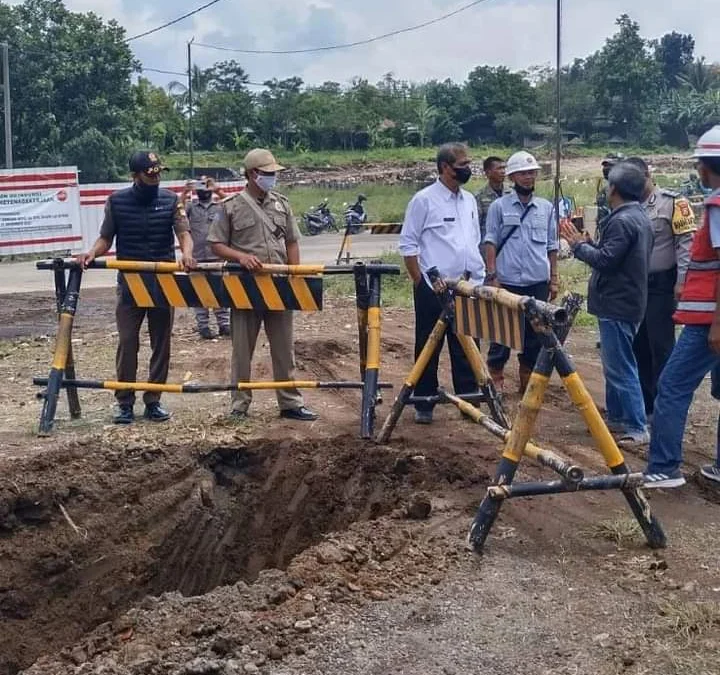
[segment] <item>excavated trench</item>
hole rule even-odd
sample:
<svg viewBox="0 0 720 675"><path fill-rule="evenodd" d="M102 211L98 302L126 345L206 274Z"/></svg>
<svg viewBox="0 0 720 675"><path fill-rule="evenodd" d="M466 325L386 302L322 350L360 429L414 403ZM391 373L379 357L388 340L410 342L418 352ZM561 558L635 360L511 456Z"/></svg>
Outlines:
<svg viewBox="0 0 720 675"><path fill-rule="evenodd" d="M254 580L262 569L285 567L295 555L319 541L326 532L344 530L356 521L376 518L397 508L411 493L466 479L473 468L453 458L413 463L396 451L345 438L320 443L262 442L245 447L222 447L198 455L191 447L150 450L139 447L116 450L81 447L16 467L16 473L0 480L0 675L14 675L43 654L56 653L103 622L112 620L147 596L176 590L185 595L200 595L220 585Z"/></svg>

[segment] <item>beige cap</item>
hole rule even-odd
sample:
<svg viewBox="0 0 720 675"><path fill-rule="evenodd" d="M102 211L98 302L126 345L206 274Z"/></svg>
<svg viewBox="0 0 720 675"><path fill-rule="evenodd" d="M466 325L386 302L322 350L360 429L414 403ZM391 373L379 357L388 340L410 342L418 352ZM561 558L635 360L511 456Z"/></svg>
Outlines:
<svg viewBox="0 0 720 675"><path fill-rule="evenodd" d="M257 169L266 172L275 172L282 171L286 168L277 163L273 155L268 149L257 148L248 152L244 159L243 165L248 172L253 169Z"/></svg>

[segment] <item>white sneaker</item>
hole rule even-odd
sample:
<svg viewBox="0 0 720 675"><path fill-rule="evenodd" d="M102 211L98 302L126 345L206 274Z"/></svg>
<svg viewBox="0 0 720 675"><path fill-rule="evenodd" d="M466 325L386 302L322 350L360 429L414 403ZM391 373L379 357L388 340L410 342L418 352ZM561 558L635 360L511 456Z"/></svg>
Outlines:
<svg viewBox="0 0 720 675"><path fill-rule="evenodd" d="M634 447L648 445L650 442L650 435L648 431L646 431L639 433L626 433L618 439L617 443L619 447Z"/></svg>
<svg viewBox="0 0 720 675"><path fill-rule="evenodd" d="M683 486L687 481L680 471L678 471L671 474L664 474L660 473L654 474L650 474L644 473L645 481L643 485L644 488L674 488ZM720 480L719 476L716 480Z"/></svg>
<svg viewBox="0 0 720 675"><path fill-rule="evenodd" d="M720 467L712 465L706 465L701 468L700 472L702 476L709 480L714 481L720 483Z"/></svg>

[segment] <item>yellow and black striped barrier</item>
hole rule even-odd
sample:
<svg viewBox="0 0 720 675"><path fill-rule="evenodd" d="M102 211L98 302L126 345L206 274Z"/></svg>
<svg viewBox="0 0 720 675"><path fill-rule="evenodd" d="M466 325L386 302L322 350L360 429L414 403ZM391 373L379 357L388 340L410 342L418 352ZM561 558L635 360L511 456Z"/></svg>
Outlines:
<svg viewBox="0 0 720 675"><path fill-rule="evenodd" d="M574 315L577 309L576 298L571 297L568 308L560 307L528 297L515 295L501 289L477 286L461 281L448 284L459 298L473 302L463 320L456 323L456 330L467 335L475 335L478 329L469 315L476 310L477 302L491 303L510 310L522 310L528 324L538 335L542 348L510 431L505 438L505 447L493 482L479 507L471 527L468 539L474 550L480 553L503 503L508 498L590 490L618 489L622 491L650 546L654 548L664 547L667 540L660 524L652 514L648 503L640 489L642 481L640 474L631 474L624 458L558 336L567 337L568 314ZM582 416L611 474L571 481L564 473L566 468L549 455L535 459L564 476L562 480L512 484L523 455L533 455L531 438L553 370L558 372L572 402ZM481 315L480 324L488 319ZM458 308L469 307L460 302ZM481 416L471 415L478 422Z"/></svg>
<svg viewBox="0 0 720 675"><path fill-rule="evenodd" d="M185 272L178 262L127 261L108 259L92 260L87 269L113 269L118 271L118 282L122 301L140 308L167 307L199 307L262 311L321 311L323 306L323 279L324 275L353 274L359 290L357 300L360 340L360 360L361 382L322 382L313 380L290 382L245 382L229 384L192 384L136 383L76 379L72 351L72 328L79 297L83 268L76 259L56 259L37 262L37 269L54 271L59 322L55 352L49 378L36 378L35 383L47 387L41 395L44 401L39 427L40 434L48 434L53 428L60 388L66 388L73 418L81 414L76 389L83 388L122 390L126 389L180 393L193 393L242 389L280 389L289 387L331 389L362 389L361 436L370 439L374 434L375 404L380 401L379 390L391 386L379 381L380 349L380 279L383 274L400 275L399 266L380 263L358 263L352 267L344 265L263 265L261 270L250 272L237 263L225 262L200 263L191 272Z"/></svg>
<svg viewBox="0 0 720 675"><path fill-rule="evenodd" d="M400 234L402 227L402 223L372 223L367 226L371 233L375 235L383 235Z"/></svg>
<svg viewBox="0 0 720 675"><path fill-rule="evenodd" d="M118 278L121 295L124 302L142 308L165 307L188 308L229 308L239 310L274 311L292 310L303 311L318 311L322 309L323 289L323 280L321 276L294 276L254 275L247 273L210 273L196 272L184 273L120 272Z"/></svg>

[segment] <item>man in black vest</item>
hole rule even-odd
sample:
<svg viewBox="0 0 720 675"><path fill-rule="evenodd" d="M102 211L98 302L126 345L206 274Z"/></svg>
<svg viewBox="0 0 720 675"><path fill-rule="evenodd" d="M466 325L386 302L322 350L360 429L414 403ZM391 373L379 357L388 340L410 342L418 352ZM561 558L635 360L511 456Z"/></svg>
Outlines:
<svg viewBox="0 0 720 675"><path fill-rule="evenodd" d="M174 233L178 240L182 254L182 262L186 269L194 268L193 245L189 225L182 202L174 192L159 187L162 164L153 152L139 151L132 155L129 165L133 180L133 186L115 192L108 198L99 237L89 252L80 256L80 261L86 266L97 257L106 255L115 239L117 260L139 260L156 262L175 261ZM170 307L140 308L124 303L118 286L118 301L116 312L118 343L116 358L117 380L123 382L135 382L137 374L137 356L139 348L139 335L143 319L147 316L152 351L148 382L165 383L168 376L174 309ZM134 421L135 392L131 390L116 391L117 409L113 421L118 424L128 424ZM144 418L158 422L169 420L171 414L160 406L160 392L145 392L143 397L145 405Z"/></svg>

